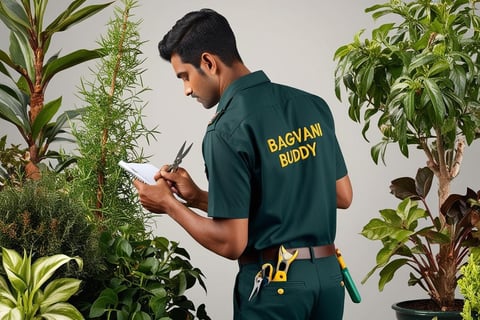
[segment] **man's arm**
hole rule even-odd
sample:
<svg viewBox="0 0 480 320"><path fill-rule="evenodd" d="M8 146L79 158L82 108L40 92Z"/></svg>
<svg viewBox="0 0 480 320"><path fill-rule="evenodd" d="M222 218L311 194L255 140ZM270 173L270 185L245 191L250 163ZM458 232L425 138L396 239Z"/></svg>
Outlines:
<svg viewBox="0 0 480 320"><path fill-rule="evenodd" d="M351 204L353 196L352 186L348 175L345 175L344 177L337 180L336 183L336 188L337 208L343 209L347 209Z"/></svg>
<svg viewBox="0 0 480 320"><path fill-rule="evenodd" d="M161 173L157 176L158 180L156 185L147 185L135 179L134 184L137 189L141 203L148 210L155 213L166 213L179 224L200 244L210 250L224 257L231 259L237 259L243 252L247 244L248 234L248 219L213 219L199 215L179 201L174 197L172 191L174 191L187 201L187 203L193 207L206 211L208 204L208 193L198 188L191 180L187 172L183 169L173 173L168 173L162 169ZM166 180L168 178L173 180Z"/></svg>
<svg viewBox="0 0 480 320"><path fill-rule="evenodd" d="M236 260L244 251L246 247L248 238L248 219L220 219L216 218L212 219L207 217L200 216L177 201L172 203L172 207L169 211L169 216L182 226L195 240L208 249L220 255L229 259Z"/></svg>

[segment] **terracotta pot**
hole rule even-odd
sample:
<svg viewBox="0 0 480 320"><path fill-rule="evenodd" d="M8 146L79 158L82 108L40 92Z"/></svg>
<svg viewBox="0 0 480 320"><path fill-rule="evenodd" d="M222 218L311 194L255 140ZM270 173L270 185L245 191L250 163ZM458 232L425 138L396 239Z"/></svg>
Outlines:
<svg viewBox="0 0 480 320"><path fill-rule="evenodd" d="M404 301L397 303L393 304L392 307L395 311L397 320L430 320L435 317L439 320L462 320L460 313L462 311L435 311L414 309L408 306L420 301L425 302L431 301L426 299L424 300L414 300ZM458 303L462 304L461 299Z"/></svg>

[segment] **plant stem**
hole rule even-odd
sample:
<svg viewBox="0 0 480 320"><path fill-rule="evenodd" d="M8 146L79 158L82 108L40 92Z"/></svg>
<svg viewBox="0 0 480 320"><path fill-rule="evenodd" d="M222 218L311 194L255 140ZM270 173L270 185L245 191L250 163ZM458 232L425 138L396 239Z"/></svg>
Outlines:
<svg viewBox="0 0 480 320"><path fill-rule="evenodd" d="M101 152L100 165L97 174L98 178L96 214L98 218L102 218L101 209L103 205L103 199L104 193L103 193L105 182L105 170L106 164L107 150L106 145L108 141L109 131L109 126L105 125L103 129L101 144ZM109 111L112 109L113 103L113 99L115 91L118 72L121 64L122 55L123 51L123 44L126 36L127 24L129 16L129 10L128 5L123 14L123 18L122 31L120 39L118 45L118 51L117 58L111 81L108 103L107 107Z"/></svg>

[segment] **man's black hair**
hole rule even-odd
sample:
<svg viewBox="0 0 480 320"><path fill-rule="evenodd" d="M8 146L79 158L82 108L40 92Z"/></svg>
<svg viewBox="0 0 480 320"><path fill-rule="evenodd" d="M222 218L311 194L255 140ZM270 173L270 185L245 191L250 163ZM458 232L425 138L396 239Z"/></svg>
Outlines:
<svg viewBox="0 0 480 320"><path fill-rule="evenodd" d="M200 59L202 53L207 52L217 55L227 66L231 66L234 61L242 61L237 49L235 37L233 32L226 18L213 10L209 9L202 9L187 14L177 22L158 44L160 55L165 60L170 61L173 54L178 54L183 62L191 64L197 68L200 68Z"/></svg>

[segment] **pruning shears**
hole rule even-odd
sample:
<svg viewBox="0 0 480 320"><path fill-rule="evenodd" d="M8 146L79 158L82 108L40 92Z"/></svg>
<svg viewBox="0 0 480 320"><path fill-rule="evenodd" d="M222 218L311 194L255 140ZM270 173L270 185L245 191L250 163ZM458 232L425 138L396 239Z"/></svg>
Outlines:
<svg viewBox="0 0 480 320"><path fill-rule="evenodd" d="M266 263L262 265L262 269L257 273L254 279L254 283L253 288L249 297L248 301L250 301L256 297L261 289L263 287L269 284L272 280L273 271L273 267L271 263Z"/></svg>
<svg viewBox="0 0 480 320"><path fill-rule="evenodd" d="M298 254L298 250L295 250L293 254L286 250L284 246L282 244L279 249L277 265L276 271L272 281L283 282L287 281L287 273L290 265L296 258Z"/></svg>
<svg viewBox="0 0 480 320"><path fill-rule="evenodd" d="M183 159L187 154L190 150L193 144L192 142L186 150L185 149L186 141L185 141L179 150L173 162L167 169L168 172L175 172L178 168Z"/></svg>

